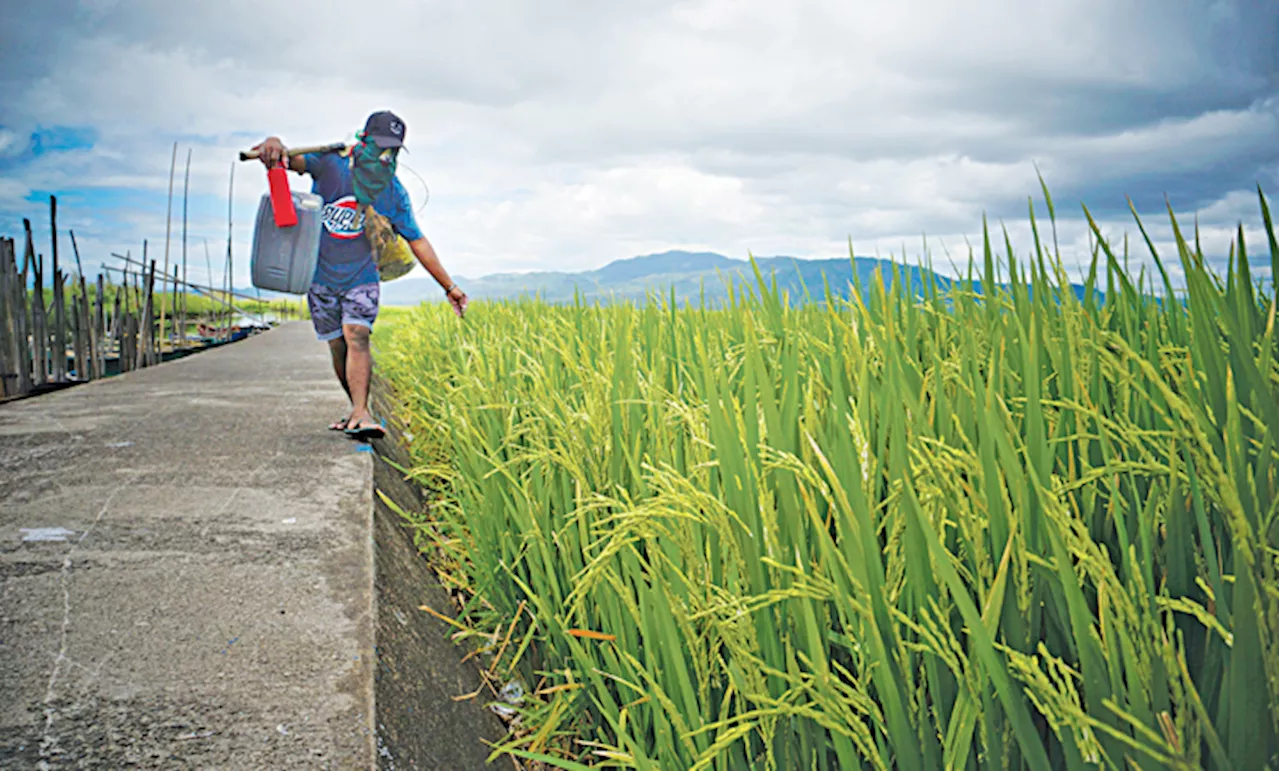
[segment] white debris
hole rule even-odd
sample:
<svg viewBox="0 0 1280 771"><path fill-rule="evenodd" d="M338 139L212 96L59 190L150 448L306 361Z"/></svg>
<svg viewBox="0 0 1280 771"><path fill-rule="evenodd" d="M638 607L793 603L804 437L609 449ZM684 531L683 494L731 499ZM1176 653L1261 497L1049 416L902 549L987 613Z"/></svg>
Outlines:
<svg viewBox="0 0 1280 771"><path fill-rule="evenodd" d="M518 680L513 680L504 685L500 692L499 697L504 701L510 704L517 705L523 703L525 690L523 683Z"/></svg>
<svg viewBox="0 0 1280 771"><path fill-rule="evenodd" d="M67 542L67 536L74 535L75 531L68 530L61 527L55 527L51 528L21 528L19 531L25 534L22 539L25 542Z"/></svg>
<svg viewBox="0 0 1280 771"><path fill-rule="evenodd" d="M517 710L513 708L522 704L525 699L525 685L518 679L506 683L499 693L499 698L506 703L496 702L490 704L488 709L506 720L510 720L517 715Z"/></svg>
<svg viewBox="0 0 1280 771"><path fill-rule="evenodd" d="M509 720L517 714L515 710L505 705L498 703L494 703L490 705L490 710L504 719Z"/></svg>

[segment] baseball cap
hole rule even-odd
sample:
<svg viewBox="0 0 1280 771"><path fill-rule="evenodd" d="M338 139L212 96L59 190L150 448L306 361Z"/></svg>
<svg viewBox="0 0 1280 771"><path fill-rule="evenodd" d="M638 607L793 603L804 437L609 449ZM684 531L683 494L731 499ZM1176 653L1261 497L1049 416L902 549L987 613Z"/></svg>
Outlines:
<svg viewBox="0 0 1280 771"><path fill-rule="evenodd" d="M367 120L363 132L366 139L371 140L382 149L403 147L406 129L404 121L392 112L388 111L379 111L370 115Z"/></svg>

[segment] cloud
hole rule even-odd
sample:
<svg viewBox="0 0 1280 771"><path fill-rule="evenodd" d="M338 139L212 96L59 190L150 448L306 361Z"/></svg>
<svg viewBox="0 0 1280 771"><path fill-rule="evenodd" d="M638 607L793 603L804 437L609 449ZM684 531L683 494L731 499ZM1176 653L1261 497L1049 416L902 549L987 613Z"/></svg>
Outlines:
<svg viewBox="0 0 1280 771"><path fill-rule="evenodd" d="M1135 235L1125 196L1147 217L1161 218L1166 195L1180 216L1199 217L1205 247L1225 254L1236 222L1260 234L1255 185L1275 198L1278 136L1276 17L1251 1L1050 2L906 0L890 4L819 0L798 4L716 0L586 5L560 0L539 3L387 2L362 6L318 0L305 8L275 0L211 4L51 0L12 12L0 43L0 233L18 234L23 216L44 227L48 192L60 195L60 221L76 228L84 252L122 251L164 241L173 145L178 142L173 228L179 211L187 150L191 151L189 238L225 254L228 177L235 165L233 245L244 285L253 215L266 181L260 164L237 164L234 153L273 133L296 145L348 139L373 109L392 108L406 118L410 150L400 177L416 199L425 178L431 197L419 217L450 272L468 275L527 269L581 270L646 251L685 247L731 254L838 256L853 242L859 253L921 252L921 234L953 251L980 237L982 218L1007 222L1021 254L1031 249L1026 198L1039 196L1038 167L1054 194L1065 256L1079 266L1090 257L1079 205L1086 204L1107 233ZM54 129L78 141L34 141Z"/></svg>

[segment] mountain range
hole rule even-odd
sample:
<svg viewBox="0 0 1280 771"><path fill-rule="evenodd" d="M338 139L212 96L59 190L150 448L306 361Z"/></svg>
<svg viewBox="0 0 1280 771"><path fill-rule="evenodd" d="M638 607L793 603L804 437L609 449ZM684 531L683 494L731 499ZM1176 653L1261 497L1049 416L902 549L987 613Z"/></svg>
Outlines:
<svg viewBox="0 0 1280 771"><path fill-rule="evenodd" d="M519 273L497 273L474 277L452 274L472 300L494 300L536 296L550 303L572 303L576 291L585 303L615 300L643 301L651 292L667 296L674 290L678 302L717 306L726 299L729 281L740 287L744 282L754 289L756 281L751 262L714 253L671 250L663 252L616 260L600 268L578 272L542 271ZM864 290L873 284L877 271L885 285L894 279L894 261L868 257L818 259L777 256L754 259L766 281L776 283L794 305L810 299L822 301L828 285L833 296L847 299L855 274ZM383 283L380 302L385 306L409 306L442 300L441 289L433 278L414 276ZM956 280L921 267L895 263L914 293L921 293L931 280L944 293ZM243 291L269 299L299 297L249 288ZM1078 297L1084 297L1083 285L1071 285ZM973 287L981 292L980 282Z"/></svg>
<svg viewBox="0 0 1280 771"><path fill-rule="evenodd" d="M544 271L521 273L496 273L473 278L455 274L455 279L472 300L510 299L535 296L552 303L573 302L576 289L585 302L616 300L642 300L652 291L667 296L674 289L678 302L706 300L708 305L717 305L727 297L726 283L756 282L750 262L714 253L673 250L614 261L600 268L581 272ZM847 297L855 269L863 286L869 286L878 268L884 281L892 279L892 261L866 257L815 259L776 256L755 259L766 281L776 280L780 289L788 293L793 302L804 302L806 290L815 300L824 297L824 276L834 296ZM439 299L441 289L430 276L398 279L382 285L383 305L411 305ZM913 290L922 290L931 275L944 291L952 283L950 278L918 268L899 265L909 279Z"/></svg>

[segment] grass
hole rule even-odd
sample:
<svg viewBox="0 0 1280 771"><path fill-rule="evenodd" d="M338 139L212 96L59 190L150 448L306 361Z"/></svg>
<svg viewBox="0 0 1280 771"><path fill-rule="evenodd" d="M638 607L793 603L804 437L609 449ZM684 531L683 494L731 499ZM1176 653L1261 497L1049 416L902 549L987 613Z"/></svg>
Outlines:
<svg viewBox="0 0 1280 771"><path fill-rule="evenodd" d="M232 295L230 301L234 306L253 314L266 313L287 314L295 318L310 318L306 298L251 299ZM189 316L226 312L226 307L223 302L224 292L212 291L207 294L191 291L186 294L186 308ZM165 304L166 314L171 314L174 307L181 308L184 294L172 290L163 292L158 289L152 294L157 316L161 303ZM118 284L104 283L104 293L109 307L114 307L117 295L123 290ZM68 280L63 290L67 307L71 307L72 298L80 295L79 283ZM97 303L97 284L86 283L86 292L91 303ZM140 293L130 285L128 296L131 307L138 308ZM43 291L46 308L51 308L55 292L46 286ZM239 315L234 309L232 314Z"/></svg>
<svg viewBox="0 0 1280 771"><path fill-rule="evenodd" d="M494 687L520 679L526 694L502 753L552 768L720 769L1275 768L1277 764L1277 417L1276 241L1267 202L1259 192L1271 260L1270 288L1251 274L1242 228L1225 278L1208 269L1196 238L1186 241L1170 211L1186 291L1175 293L1162 258L1147 241L1159 275L1131 277L1100 233L1082 299L1072 292L1056 246L1036 236L1028 268L1021 267L1007 238L989 235L955 287L911 297L903 280L793 308L765 278L735 287L728 307L711 311L654 295L644 304L550 306L530 301L475 303L462 323L443 305L392 315L375 336L380 373L393 384L413 441L410 475L435 492L430 512L407 512L447 586L461 599L456 638L477 646Z"/></svg>
<svg viewBox="0 0 1280 771"><path fill-rule="evenodd" d="M305 298L299 299L284 298L269 300L258 300L232 296L231 301L232 305L250 314L268 314L287 315L293 318L309 318L309 311ZM222 301L222 293L217 293L212 297L192 292L185 297L188 316L207 314L226 313L226 307ZM165 303L166 314L172 314L175 307L181 309L183 299L181 293L170 292L162 293L156 292L153 300L158 312L161 302ZM233 316L240 316L240 312L232 309ZM95 293L91 290L90 297L95 298ZM114 297L108 292L109 297Z"/></svg>

